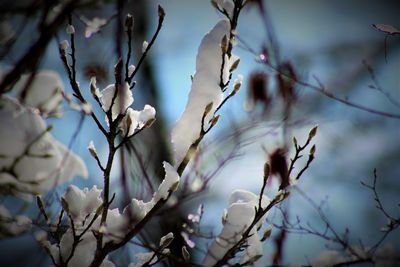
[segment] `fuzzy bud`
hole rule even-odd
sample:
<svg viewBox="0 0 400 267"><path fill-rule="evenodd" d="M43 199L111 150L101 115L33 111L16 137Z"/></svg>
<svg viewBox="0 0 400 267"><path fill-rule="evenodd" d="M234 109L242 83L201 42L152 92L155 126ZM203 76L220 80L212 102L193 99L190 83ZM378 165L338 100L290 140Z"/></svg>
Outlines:
<svg viewBox="0 0 400 267"><path fill-rule="evenodd" d="M314 138L317 133L318 125L314 127L309 131L308 138L308 140L312 140L313 136Z"/></svg>
<svg viewBox="0 0 400 267"><path fill-rule="evenodd" d="M185 245L184 247L183 245L182 250L182 256L185 261L185 262L189 262L190 260L190 254Z"/></svg>
<svg viewBox="0 0 400 267"><path fill-rule="evenodd" d="M280 190L282 190L289 186L288 167L286 157L286 151L282 148L277 148L270 156L270 172L273 176L275 174L280 177L281 183L279 189Z"/></svg>
<svg viewBox="0 0 400 267"><path fill-rule="evenodd" d="M152 125L156 120L157 119L154 118L150 119L145 123L144 128L150 128Z"/></svg>
<svg viewBox="0 0 400 267"><path fill-rule="evenodd" d="M158 16L163 19L165 16L165 11L161 5L158 5Z"/></svg>
<svg viewBox="0 0 400 267"><path fill-rule="evenodd" d="M216 115L218 116L214 116L211 121L211 126L215 126L218 122L220 117L220 115Z"/></svg>
<svg viewBox="0 0 400 267"><path fill-rule="evenodd" d="M172 242L174 238L174 236L172 232L169 233L161 238L160 241L159 246L163 248L165 248L169 246Z"/></svg>
<svg viewBox="0 0 400 267"><path fill-rule="evenodd" d="M96 77L94 75L92 78L91 76L90 83L90 88L91 94L92 94L94 98L98 98L100 97L100 93L96 85L97 83Z"/></svg>
<svg viewBox="0 0 400 267"><path fill-rule="evenodd" d="M238 60L235 60L231 66L229 71L232 72L238 67L240 62L240 58L236 59Z"/></svg>
<svg viewBox="0 0 400 267"><path fill-rule="evenodd" d="M75 29L73 25L69 24L66 29L67 34L72 35L70 34L75 34Z"/></svg>
<svg viewBox="0 0 400 267"><path fill-rule="evenodd" d="M223 226L224 224L225 226L225 224L227 221L227 216L228 214L227 209L224 209L223 212L222 218L221 218Z"/></svg>
<svg viewBox="0 0 400 267"><path fill-rule="evenodd" d="M315 143L311 148L309 153L310 157L314 157L315 152L316 150L316 148Z"/></svg>
<svg viewBox="0 0 400 267"><path fill-rule="evenodd" d="M133 28L134 23L134 19L132 15L131 14L127 14L125 22L125 26L127 30L131 31Z"/></svg>
<svg viewBox="0 0 400 267"><path fill-rule="evenodd" d="M243 79L243 76L242 75L238 75L237 79L234 80L234 84L233 88L232 95L234 95L238 92L241 87Z"/></svg>
<svg viewBox="0 0 400 267"><path fill-rule="evenodd" d="M67 51L69 47L69 42L67 40L63 40L65 41L60 42L59 47L60 54L63 56L66 56Z"/></svg>
<svg viewBox="0 0 400 267"><path fill-rule="evenodd" d="M204 116L208 116L207 115L211 110L213 106L213 102L210 102L205 108L204 112Z"/></svg>
<svg viewBox="0 0 400 267"><path fill-rule="evenodd" d="M130 65L128 68L128 75L131 76L132 76L132 75L134 72L136 68L135 65Z"/></svg>
<svg viewBox="0 0 400 267"><path fill-rule="evenodd" d="M228 39L226 35L224 35L223 39L222 37L221 45L221 49L223 54L225 54L227 52L228 48Z"/></svg>
<svg viewBox="0 0 400 267"><path fill-rule="evenodd" d="M93 141L90 141L88 147L87 147L91 155L95 158L97 157L97 152L95 147Z"/></svg>
<svg viewBox="0 0 400 267"><path fill-rule="evenodd" d="M296 137L293 137L293 143L297 149L298 143Z"/></svg>
<svg viewBox="0 0 400 267"><path fill-rule="evenodd" d="M268 226L265 230L262 238L261 241L262 242L269 238L271 236L272 230L272 226Z"/></svg>
<svg viewBox="0 0 400 267"><path fill-rule="evenodd" d="M148 46L148 42L147 41L143 41L142 48L142 53L145 53L147 50Z"/></svg>

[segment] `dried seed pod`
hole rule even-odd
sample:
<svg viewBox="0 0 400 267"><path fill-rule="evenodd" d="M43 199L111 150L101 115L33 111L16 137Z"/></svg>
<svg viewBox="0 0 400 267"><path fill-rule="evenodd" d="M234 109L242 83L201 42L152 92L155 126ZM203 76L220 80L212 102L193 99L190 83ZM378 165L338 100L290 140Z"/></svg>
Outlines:
<svg viewBox="0 0 400 267"><path fill-rule="evenodd" d="M289 184L288 166L286 158L286 151L282 148L278 148L271 154L270 155L270 171L271 175L275 174L279 176L281 181L280 185L279 190L282 190L286 188Z"/></svg>
<svg viewBox="0 0 400 267"><path fill-rule="evenodd" d="M264 107L265 110L269 105L271 100L269 95L268 92L268 83L266 74L262 72L254 72L256 73L251 74L249 81L248 88L248 94L249 102L253 104L254 105L258 103L261 103Z"/></svg>

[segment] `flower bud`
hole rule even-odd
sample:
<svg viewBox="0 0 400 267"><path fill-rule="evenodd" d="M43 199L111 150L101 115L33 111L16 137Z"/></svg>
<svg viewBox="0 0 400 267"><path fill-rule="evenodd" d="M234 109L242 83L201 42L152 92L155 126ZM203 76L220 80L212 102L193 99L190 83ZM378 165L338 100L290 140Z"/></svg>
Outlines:
<svg viewBox="0 0 400 267"><path fill-rule="evenodd" d="M128 76L131 76L135 70L137 68L133 65L130 65L128 68Z"/></svg>
<svg viewBox="0 0 400 267"><path fill-rule="evenodd" d="M127 14L125 22L125 26L127 30L131 31L133 28L134 23L134 19L132 15L131 14Z"/></svg>
<svg viewBox="0 0 400 267"><path fill-rule="evenodd" d="M169 246L172 242L174 238L174 236L172 232L171 232L166 235L162 237L161 237L159 245L160 247L165 248Z"/></svg>
<svg viewBox="0 0 400 267"><path fill-rule="evenodd" d="M316 149L315 143L311 148L309 154L309 155L313 157L315 153Z"/></svg>
<svg viewBox="0 0 400 267"><path fill-rule="evenodd" d="M156 120L157 119L154 118L150 119L145 123L144 128L150 128L152 125Z"/></svg>
<svg viewBox="0 0 400 267"><path fill-rule="evenodd" d="M69 44L67 40L63 40L65 41L60 42L59 47L60 54L63 56L66 56L67 51L69 47Z"/></svg>
<svg viewBox="0 0 400 267"><path fill-rule="evenodd" d="M215 126L218 122L220 117L220 115L216 115L218 116L214 116L211 121L211 126Z"/></svg>
<svg viewBox="0 0 400 267"><path fill-rule="evenodd" d="M182 250L182 256L185 261L185 262L189 262L190 260L190 254L185 245L184 247L183 245Z"/></svg>
<svg viewBox="0 0 400 267"><path fill-rule="evenodd" d="M316 135L318 127L318 125L314 127L309 131L308 138L308 140L310 140Z"/></svg>
<svg viewBox="0 0 400 267"><path fill-rule="evenodd" d="M265 230L262 238L261 241L262 242L269 238L271 236L272 230L272 226L268 226Z"/></svg>
<svg viewBox="0 0 400 267"><path fill-rule="evenodd" d="M242 84L243 78L243 76L242 75L238 75L237 79L234 80L234 84L233 88L232 95L235 95L239 90Z"/></svg>
<svg viewBox="0 0 400 267"><path fill-rule="evenodd" d="M165 16L165 11L161 5L158 5L158 15L160 18L164 18Z"/></svg>
<svg viewBox="0 0 400 267"><path fill-rule="evenodd" d="M147 41L143 41L142 48L142 53L145 53L147 50L148 46L148 42Z"/></svg>
<svg viewBox="0 0 400 267"><path fill-rule="evenodd" d="M297 149L298 143L296 137L293 137L293 143Z"/></svg>
<svg viewBox="0 0 400 267"><path fill-rule="evenodd" d="M97 157L97 153L96 149L94 145L94 142L92 141L90 141L88 147L87 147L91 155L95 158Z"/></svg>
<svg viewBox="0 0 400 267"><path fill-rule="evenodd" d="M223 54L225 54L227 52L228 48L228 39L226 35L224 35L223 39L222 37L221 45L221 49Z"/></svg>
<svg viewBox="0 0 400 267"><path fill-rule="evenodd" d="M90 88L91 94L94 96L92 97L98 98L100 97L100 93L97 87L96 88L97 81L95 76L93 76L92 78L91 76L90 83Z"/></svg>
<svg viewBox="0 0 400 267"><path fill-rule="evenodd" d="M67 34L69 34L70 35L75 33L75 29L73 25L69 24L66 29Z"/></svg>
<svg viewBox="0 0 400 267"><path fill-rule="evenodd" d="M280 178L281 182L279 189L280 190L285 189L288 185L289 187L288 167L286 157L286 151L282 148L277 148L270 156L270 171L271 175L277 174Z"/></svg>
<svg viewBox="0 0 400 267"><path fill-rule="evenodd" d="M240 62L240 58L239 58L235 60L231 66L229 71L232 72L237 68Z"/></svg>
<svg viewBox="0 0 400 267"><path fill-rule="evenodd" d="M224 209L223 212L222 218L221 218L223 226L227 221L227 218L228 214L227 209Z"/></svg>
<svg viewBox="0 0 400 267"><path fill-rule="evenodd" d="M210 102L205 108L204 112L204 116L206 116L211 110L213 106L213 102Z"/></svg>

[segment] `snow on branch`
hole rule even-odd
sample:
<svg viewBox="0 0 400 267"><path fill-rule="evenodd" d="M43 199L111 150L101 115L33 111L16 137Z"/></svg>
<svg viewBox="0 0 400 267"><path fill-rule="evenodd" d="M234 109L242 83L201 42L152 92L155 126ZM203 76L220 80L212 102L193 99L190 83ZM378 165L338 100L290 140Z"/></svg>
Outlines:
<svg viewBox="0 0 400 267"><path fill-rule="evenodd" d="M23 106L15 99L4 95L0 100L1 105L0 114L0 120L8 127L3 127L0 133L0 151L5 154L0 157L0 185L1 191L10 194L16 194L20 196L29 197L29 194L42 194L58 185L67 181L76 176L81 176L86 178L88 175L86 167L83 161L76 155L62 144L53 138L50 133L51 127L46 126L45 122L35 110Z"/></svg>
<svg viewBox="0 0 400 267"><path fill-rule="evenodd" d="M223 57L221 47L221 41L225 36L229 35L230 29L230 25L229 21L224 19L218 22L210 32L205 35L199 48L196 60L196 72L193 78L193 82L186 107L182 115L176 124L172 131L172 141L174 149L174 163L176 167L181 163L190 147L200 136L201 128L203 124L202 120L202 116L208 104L212 103L211 109L205 117L203 121L208 122L212 118L215 110L222 101L223 95L220 86L220 73Z"/></svg>

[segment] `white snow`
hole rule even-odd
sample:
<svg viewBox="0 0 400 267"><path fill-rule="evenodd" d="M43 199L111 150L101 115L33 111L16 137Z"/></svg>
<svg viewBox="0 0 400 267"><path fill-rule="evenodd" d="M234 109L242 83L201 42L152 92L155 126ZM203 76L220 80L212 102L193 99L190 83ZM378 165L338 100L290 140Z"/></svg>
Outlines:
<svg viewBox="0 0 400 267"><path fill-rule="evenodd" d="M62 144L53 138L49 132L45 133L46 129L46 125L43 119L39 116L35 110L21 106L17 100L11 97L3 96L0 100L0 120L3 125L8 125L0 131L0 150L4 156L0 158L0 167L3 171L0 174L0 187L11 194L16 194L20 193L29 194L42 194L58 185L71 179L76 176L81 176L86 178L88 175L86 167L83 161L76 155ZM30 144L29 155L21 158L11 172L10 169L16 159L25 153L27 148Z"/></svg>
<svg viewBox="0 0 400 267"><path fill-rule="evenodd" d="M74 185L70 185L62 197L64 209L69 213L74 221L82 223L89 214L95 213L97 209L101 206L103 201L101 197L102 190L101 190L94 186L89 190L88 188L80 189Z"/></svg>
<svg viewBox="0 0 400 267"><path fill-rule="evenodd" d="M32 222L28 217L22 215L12 216L9 211L5 206L1 205L0 206L0 238L14 236L21 234L31 228Z"/></svg>
<svg viewBox="0 0 400 267"><path fill-rule="evenodd" d="M91 20L87 20L86 18L82 17L81 17L85 23L86 24L85 35L86 38L89 38L94 34L100 31L101 27L103 27L107 22L107 20L103 18L95 17Z"/></svg>
<svg viewBox="0 0 400 267"><path fill-rule="evenodd" d="M112 108L111 106L112 102L115 92L115 84L108 85L105 89L101 91L100 101L102 105L103 110L107 112L111 107L112 115L112 120L115 120L119 114L124 114L129 106L133 103L134 100L128 83L124 83L119 89L118 94L115 99Z"/></svg>
<svg viewBox="0 0 400 267"><path fill-rule="evenodd" d="M61 106L63 98L61 92L64 91L64 87L61 78L58 73L53 71L48 70L46 71L41 71L35 74L33 81L27 89L25 98L23 104L28 107L36 108L40 111L42 116L53 115L60 115L62 111ZM13 88L16 93L16 97L21 101L23 92L30 78L31 74L23 74Z"/></svg>
<svg viewBox="0 0 400 267"><path fill-rule="evenodd" d="M155 204L156 203L161 199L165 200L168 196L170 192L173 192L177 190L180 181L180 177L179 175L173 166L171 166L168 162L164 161L163 165L165 172L165 177L161 184L159 185L158 189L154 194L153 199Z"/></svg>
<svg viewBox="0 0 400 267"><path fill-rule="evenodd" d="M147 50L149 43L147 41L143 41L142 46L142 53L145 53Z"/></svg>
<svg viewBox="0 0 400 267"><path fill-rule="evenodd" d="M205 126L212 117L215 110L222 100L223 94L219 86L220 82L220 76L222 61L222 53L220 45L223 36L228 35L230 30L230 25L228 20L220 20L210 32L205 35L198 50L196 61L196 72L193 77L193 81L187 105L181 117L177 122L172 131L172 141L174 149L174 162L175 166L179 166L193 142L199 137L204 111L207 105L212 102L213 106L211 110L205 118Z"/></svg>
<svg viewBox="0 0 400 267"><path fill-rule="evenodd" d="M125 208L123 213L130 219L131 223L136 223L142 219L154 206L158 201L167 199L169 192L173 192L177 190L179 184L180 178L179 174L176 171L169 163L164 161L163 164L165 171L165 178L159 186L157 191L153 195L152 199L146 203L142 200L132 199L130 204Z"/></svg>
<svg viewBox="0 0 400 267"><path fill-rule="evenodd" d="M237 243L242 237L242 233L249 227L253 220L255 215L255 207L258 207L259 197L251 192L243 190L236 190L231 195L229 202L230 205L227 211L224 227L219 235L212 243L209 247L206 255L203 261L203 266L213 266L217 261L223 257L225 253ZM240 259L240 263L244 263L251 258L258 255L262 255L262 245L256 229L257 225L250 231L251 237L247 239L247 245ZM262 207L267 206L269 199L265 196L263 196L262 203ZM264 220L263 218L259 224Z"/></svg>
<svg viewBox="0 0 400 267"><path fill-rule="evenodd" d="M131 108L128 108L128 109L125 116L121 122L120 126L119 126L122 131L123 135L127 134L128 137L134 134L135 131L145 126L148 121L155 119L156 111L153 107L149 105L145 105L144 109L140 111L135 110Z"/></svg>

